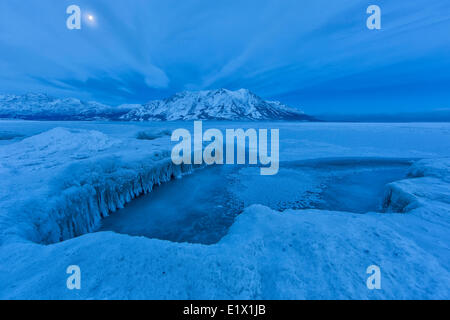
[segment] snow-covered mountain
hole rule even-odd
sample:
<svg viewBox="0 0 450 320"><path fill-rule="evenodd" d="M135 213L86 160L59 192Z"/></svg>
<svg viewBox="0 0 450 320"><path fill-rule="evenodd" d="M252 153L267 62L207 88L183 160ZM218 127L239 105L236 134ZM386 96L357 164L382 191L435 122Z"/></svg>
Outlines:
<svg viewBox="0 0 450 320"><path fill-rule="evenodd" d="M167 99L151 101L145 105L125 104L117 107L113 107L96 102L87 102L72 98L57 98L42 94L8 95L0 95L0 118L7 118L33 120L111 120L134 121L166 121L189 120L284 120L311 121L315 119L296 109L290 108L278 102L266 101L245 89L234 91L222 89L208 91L190 92L181 92Z"/></svg>
<svg viewBox="0 0 450 320"><path fill-rule="evenodd" d="M130 109L124 108L117 108L109 106L96 102L86 102L73 98L57 98L44 94L36 94L15 95L0 95L0 118L8 118L34 120L97 120L102 119L115 120L130 111Z"/></svg>
<svg viewBox="0 0 450 320"><path fill-rule="evenodd" d="M187 91L176 94L168 99L152 101L139 108L135 108L125 115L120 119L131 121L166 121L189 120L297 120L310 121L314 119L300 111L286 106L278 102L266 101L246 89L241 89L236 91L232 91L224 89L217 90L190 92Z"/></svg>

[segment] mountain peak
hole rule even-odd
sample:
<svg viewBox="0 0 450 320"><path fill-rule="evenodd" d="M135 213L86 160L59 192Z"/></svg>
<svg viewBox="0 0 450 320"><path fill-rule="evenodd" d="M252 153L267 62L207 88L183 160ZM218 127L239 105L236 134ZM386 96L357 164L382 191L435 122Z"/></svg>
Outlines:
<svg viewBox="0 0 450 320"><path fill-rule="evenodd" d="M121 118L124 120L145 121L155 121L166 120L170 121L189 120L246 120L250 121L267 120L301 120L306 121L314 119L306 115L301 111L284 105L279 102L266 101L261 98L247 89L241 89L234 91L223 88L218 89L198 91L185 91L178 93L167 99L151 101L139 108L132 110Z"/></svg>

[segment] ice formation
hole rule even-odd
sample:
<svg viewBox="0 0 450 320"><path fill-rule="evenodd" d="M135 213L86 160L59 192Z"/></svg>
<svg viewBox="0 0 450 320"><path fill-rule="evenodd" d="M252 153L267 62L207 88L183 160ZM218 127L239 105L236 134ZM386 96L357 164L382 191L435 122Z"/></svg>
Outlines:
<svg viewBox="0 0 450 320"><path fill-rule="evenodd" d="M169 156L168 151L149 151L130 161L124 161L120 156L104 154L91 159L91 155L107 150L115 146L120 148L120 142L112 140L102 133L94 131L69 130L61 128L57 128L19 142L4 149L4 158L9 159L8 164L2 166L6 177L8 173L12 176L17 170L16 166L39 166L45 170L57 165L62 166L60 177L49 181L49 188L37 197L10 203L1 213L2 227L2 241L5 235L19 235L25 239L47 244L65 240L90 232L96 227L100 219L119 209L139 195L150 192L154 186L193 171L194 165L174 165ZM64 155L76 160L65 164ZM37 163L41 159L43 163ZM18 219L21 223L17 224Z"/></svg>

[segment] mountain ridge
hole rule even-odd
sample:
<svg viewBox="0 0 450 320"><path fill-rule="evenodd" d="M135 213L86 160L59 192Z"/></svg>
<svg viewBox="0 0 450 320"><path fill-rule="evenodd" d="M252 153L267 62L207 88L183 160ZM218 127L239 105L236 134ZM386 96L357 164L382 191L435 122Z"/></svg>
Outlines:
<svg viewBox="0 0 450 320"><path fill-rule="evenodd" d="M121 109L93 101L86 102L75 98L58 98L42 93L28 93L21 95L16 95L10 94L4 95L0 95L0 118L32 120L98 120L102 119L117 120L124 114L130 110Z"/></svg>
<svg viewBox="0 0 450 320"><path fill-rule="evenodd" d="M82 120L86 121L99 120L126 121L181 121L204 120L228 120L232 121L245 120L252 121L275 120L310 121L317 120L299 110L287 106L277 101L266 101L247 89L233 91L225 89L217 89L215 90L193 91L183 91L161 100L153 100L143 104L125 104L115 107L92 101L87 102L74 98L57 98L41 93L31 93L20 95L0 95L0 118L32 120Z"/></svg>
<svg viewBox="0 0 450 320"><path fill-rule="evenodd" d="M267 120L286 120L309 121L315 120L314 118L297 109L291 108L277 101L268 101L264 100L247 89L242 89L235 91L224 89L217 89L215 90L193 91L185 91L177 93L167 99L150 101L139 108L133 109L121 118L125 120L142 121L179 121L202 120L252 120L256 121Z"/></svg>

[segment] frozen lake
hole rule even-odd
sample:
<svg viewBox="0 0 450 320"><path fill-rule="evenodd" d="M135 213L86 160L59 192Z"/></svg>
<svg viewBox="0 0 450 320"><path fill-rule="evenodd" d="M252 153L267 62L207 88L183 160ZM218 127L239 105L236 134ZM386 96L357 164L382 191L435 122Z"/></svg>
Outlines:
<svg viewBox="0 0 450 320"><path fill-rule="evenodd" d="M384 188L387 183L403 179L409 165L408 161L375 159L323 159L287 163L281 164L280 172L275 176L260 176L258 167L225 166L214 166L198 170L193 174L157 187L151 194L138 198L121 210L104 219L99 231L114 231L119 233L180 242L211 244L217 242L224 236L236 217L245 208L254 204L262 204L276 210L283 211L287 209L317 209L363 213L371 211L380 211Z"/></svg>
<svg viewBox="0 0 450 320"><path fill-rule="evenodd" d="M450 124L446 123L293 123L205 122L204 129L253 128L280 129L280 172L274 176L261 176L258 167L218 166L201 169L178 180L167 181L180 173L171 171L169 153L172 147L168 133L179 128L193 129L192 123L133 123L0 121L0 240L3 244L0 248L0 299L56 298L61 299L138 299L142 298L207 299L212 297L224 299L415 299L419 298L448 299L449 295L450 157ZM66 267L77 264L82 269L83 289L77 292L66 289ZM367 267L374 264L381 267L383 290L371 291L366 288ZM386 184L393 181L389 186L388 211L380 215ZM147 195L132 199L159 182L164 182Z"/></svg>

